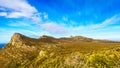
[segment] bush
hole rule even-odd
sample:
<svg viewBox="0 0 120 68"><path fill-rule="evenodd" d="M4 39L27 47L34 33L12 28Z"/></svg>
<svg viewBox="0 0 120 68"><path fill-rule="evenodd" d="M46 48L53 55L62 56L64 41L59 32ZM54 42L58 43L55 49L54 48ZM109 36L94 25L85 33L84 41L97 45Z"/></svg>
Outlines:
<svg viewBox="0 0 120 68"><path fill-rule="evenodd" d="M93 67L98 68L110 68L110 67L114 65L112 65L113 63L106 55L102 54L92 54L92 56L91 54L87 60L87 64Z"/></svg>

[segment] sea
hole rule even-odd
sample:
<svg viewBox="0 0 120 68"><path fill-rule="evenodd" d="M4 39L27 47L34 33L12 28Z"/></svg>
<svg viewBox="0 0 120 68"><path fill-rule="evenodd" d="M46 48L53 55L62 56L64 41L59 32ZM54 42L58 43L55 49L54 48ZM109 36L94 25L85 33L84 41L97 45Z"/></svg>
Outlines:
<svg viewBox="0 0 120 68"><path fill-rule="evenodd" d="M0 43L0 48L4 47L6 44L7 43Z"/></svg>

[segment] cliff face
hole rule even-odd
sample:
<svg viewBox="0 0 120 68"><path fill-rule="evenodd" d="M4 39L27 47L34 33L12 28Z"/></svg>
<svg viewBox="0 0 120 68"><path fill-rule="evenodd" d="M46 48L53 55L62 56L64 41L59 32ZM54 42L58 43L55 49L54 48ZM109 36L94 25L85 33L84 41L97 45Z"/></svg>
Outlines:
<svg viewBox="0 0 120 68"><path fill-rule="evenodd" d="M13 45L24 45L24 39L27 38L23 35L18 33L14 33L12 37L11 38L10 44L11 43Z"/></svg>
<svg viewBox="0 0 120 68"><path fill-rule="evenodd" d="M37 46L42 45L43 45L47 43L51 44L55 44L58 43L59 40L55 38L50 36L46 36L44 35L37 39L33 38L30 38L26 36L19 33L14 33L12 37L11 38L10 42L8 42L12 45L19 46L32 46L39 45Z"/></svg>
<svg viewBox="0 0 120 68"><path fill-rule="evenodd" d="M9 44L17 46L32 46L39 45L43 44L39 39L31 38L28 37L19 33L14 33L13 36L12 36L10 41Z"/></svg>
<svg viewBox="0 0 120 68"><path fill-rule="evenodd" d="M3 61L1 62L0 62L0 66L3 66L1 67L0 68L15 68L16 64L23 62L21 63L23 63L28 61L29 59L38 55L39 51L38 51L40 47L37 47L33 44L38 44L34 41L36 41L36 39L30 38L26 36L19 33L14 33L12 37L11 38L10 42L3 48L0 50L0 61ZM11 66L8 66L9 65Z"/></svg>

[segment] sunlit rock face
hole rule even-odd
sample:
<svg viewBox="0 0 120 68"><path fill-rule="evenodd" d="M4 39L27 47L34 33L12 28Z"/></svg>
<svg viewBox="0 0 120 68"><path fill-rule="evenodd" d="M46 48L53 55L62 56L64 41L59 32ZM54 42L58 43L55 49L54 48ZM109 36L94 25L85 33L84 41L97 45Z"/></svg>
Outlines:
<svg viewBox="0 0 120 68"><path fill-rule="evenodd" d="M10 42L9 43L13 44L11 45L15 45L18 46L16 45L21 46L26 45L30 45L30 41L29 40L30 38L19 33L14 33L12 37L11 38Z"/></svg>
<svg viewBox="0 0 120 68"><path fill-rule="evenodd" d="M18 33L14 33L11 39L10 43L13 45L22 45L23 43L22 38L23 40L23 35L22 35Z"/></svg>

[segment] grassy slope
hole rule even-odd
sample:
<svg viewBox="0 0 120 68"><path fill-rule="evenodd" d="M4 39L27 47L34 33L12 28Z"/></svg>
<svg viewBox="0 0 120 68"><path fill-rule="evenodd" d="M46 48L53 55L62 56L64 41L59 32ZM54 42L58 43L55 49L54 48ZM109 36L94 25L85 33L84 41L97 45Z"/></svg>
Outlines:
<svg viewBox="0 0 120 68"><path fill-rule="evenodd" d="M116 67L114 68L119 68L120 60L119 62L120 56L120 43L102 43L88 42L90 43L82 42L73 42L75 43L71 42L73 43L56 44L47 44L50 46L55 46L57 47L46 48L46 47L42 49L41 48L38 52L34 52L34 54L29 52L29 50L27 56L23 56L24 58L24 59L20 61L23 61L18 63L18 61L14 60L13 60L7 64L7 66L8 68L10 67L15 68L19 67L17 68L82 68L80 67L85 68L93 67L98 68L111 68ZM22 62L25 61L27 62ZM23 53L24 55L24 52ZM31 57L32 56L34 57Z"/></svg>
<svg viewBox="0 0 120 68"><path fill-rule="evenodd" d="M110 49L118 47L120 47L120 43L103 43L89 42L72 42L72 43L58 44L64 48L64 50L67 50L64 52L63 53L67 52L66 51L70 52L79 51L81 53L88 53L93 51L95 51L93 52L102 50L106 49Z"/></svg>

